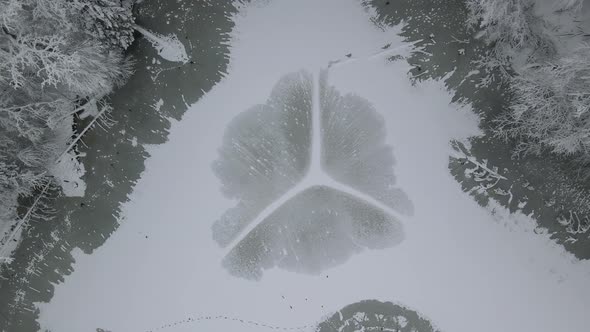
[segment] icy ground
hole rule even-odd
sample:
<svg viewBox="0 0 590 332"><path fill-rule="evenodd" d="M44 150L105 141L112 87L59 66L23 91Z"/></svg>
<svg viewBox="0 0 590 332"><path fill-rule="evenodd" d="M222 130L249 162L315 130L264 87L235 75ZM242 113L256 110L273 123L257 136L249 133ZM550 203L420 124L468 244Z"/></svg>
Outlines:
<svg viewBox="0 0 590 332"><path fill-rule="evenodd" d="M480 207L459 187L448 171L451 142L479 134L476 120L468 106L454 105L442 82L428 82L414 86L407 76L408 66L405 60L387 61L392 55L406 56L412 48L402 42L395 28L377 27L371 22L371 15L354 0L259 1L240 10L232 36L229 74L187 112L182 121L174 124L168 143L153 148L145 171L135 189L116 233L90 256L77 252L75 271L57 286L51 303L39 303L41 327L57 332L110 331L264 331L268 326L308 330L349 304L367 299L391 301L417 311L443 332L547 331L585 331L590 322L586 312L590 305L590 264L576 260L544 235L534 234L534 220L496 208L493 213Z"/></svg>

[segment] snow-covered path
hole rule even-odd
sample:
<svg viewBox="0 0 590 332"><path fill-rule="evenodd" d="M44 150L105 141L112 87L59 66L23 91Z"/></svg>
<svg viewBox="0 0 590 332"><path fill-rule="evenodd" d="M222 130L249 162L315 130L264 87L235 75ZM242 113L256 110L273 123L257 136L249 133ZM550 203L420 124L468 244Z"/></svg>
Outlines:
<svg viewBox="0 0 590 332"><path fill-rule="evenodd" d="M450 141L478 134L477 121L468 108L450 104L451 96L439 81L412 86L407 76L407 65L402 59L393 63L372 55L389 42L401 51L408 52L393 28L378 29L370 20L370 14L354 0L259 1L237 14L232 43L229 75L187 112L183 120L173 125L169 142L151 149L151 157L129 203L124 204L122 225L106 244L91 255L76 253L75 271L57 286L51 303L39 303L41 327L57 332L85 332L100 328L115 332L147 331L188 317L225 315L285 327L313 324L340 308L357 300L370 299L398 302L423 314L444 332L548 331L585 331L590 324L586 309L590 308L590 263L577 261L545 236L533 233L534 221L523 215L510 215L500 207L493 213L477 205L449 174ZM365 250L317 275L301 274L276 268L265 271L260 281L252 281L230 275L221 263L228 248L220 248L212 237L211 224L236 203L223 197L219 181L211 170L228 123L246 109L267 100L274 85L286 74L304 69L312 73L349 53L356 59L331 68L328 80L341 94L353 93L367 99L384 118L388 143L394 148L396 185L406 193L414 207L414 214L402 219L405 237L399 245L381 250ZM221 319L209 319L195 323L175 325L161 331L264 331L260 326Z"/></svg>

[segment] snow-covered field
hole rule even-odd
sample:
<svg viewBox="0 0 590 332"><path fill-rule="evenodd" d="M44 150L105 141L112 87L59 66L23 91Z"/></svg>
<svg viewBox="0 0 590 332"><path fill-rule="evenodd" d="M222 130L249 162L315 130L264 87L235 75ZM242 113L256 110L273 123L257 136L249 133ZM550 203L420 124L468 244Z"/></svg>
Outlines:
<svg viewBox="0 0 590 332"><path fill-rule="evenodd" d="M443 332L547 331L585 331L590 323L586 310L590 307L590 264L576 260L544 235L534 234L534 220L496 208L493 213L477 205L449 174L450 140L463 140L479 133L477 123L468 106L454 105L442 82L428 82L413 86L407 75L408 65L403 59L388 63L387 56L408 54L412 48L402 42L395 28L377 27L371 22L371 15L354 0L261 1L242 9L235 18L229 74L210 92L190 108L183 120L173 125L169 142L153 148L145 171L124 211L120 229L92 255L76 254L75 271L57 286L51 303L39 303L41 327L57 332L110 331L147 331L188 318L228 316L283 327L313 325L350 303L365 299L376 299L403 304L424 315ZM289 128L296 132L318 133L319 113L326 106L317 100L330 85L345 100L339 105L349 115L336 119L333 130L347 127L350 137L342 136L342 145L324 143L312 134L308 147L291 145ZM263 326L216 318L172 325L160 331L264 331ZM302 182L310 186L329 183L345 194L345 199L329 195L295 202L296 209L283 209L275 200L286 204L300 193L289 190ZM345 143L365 141L373 135L380 150L362 144L335 159L347 166L346 157L365 161L349 167L326 166L330 148L346 150ZM221 185L248 205L228 220L221 216L239 202L224 197ZM303 70L306 74L283 90L272 90L286 75ZM224 160L243 175L229 180L215 161ZM302 113L296 120L275 115L283 105ZM376 226L372 220L362 220L367 215L379 215L396 227ZM354 120L353 104L371 116L371 121ZM250 154L238 155L244 149L259 149L262 162ZM325 69L327 85L320 89L317 83L320 71ZM364 203L362 211L343 211L352 204L342 202ZM313 155L321 152L325 170L320 170ZM396 163L379 158L387 154L391 145ZM270 106L257 113L250 110L252 106L266 103ZM343 216L344 226L326 216ZM270 154L262 148L273 137ZM250 212L254 223L242 220ZM266 169L268 177L254 173ZM357 123L373 124L374 128L361 126ZM311 161L301 150L311 152Z"/></svg>

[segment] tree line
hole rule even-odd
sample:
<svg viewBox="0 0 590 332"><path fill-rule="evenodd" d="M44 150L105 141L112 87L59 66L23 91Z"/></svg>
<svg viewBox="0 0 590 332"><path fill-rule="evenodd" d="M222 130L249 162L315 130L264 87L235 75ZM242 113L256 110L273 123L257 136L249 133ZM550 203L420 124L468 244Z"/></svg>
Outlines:
<svg viewBox="0 0 590 332"><path fill-rule="evenodd" d="M478 37L483 38L490 47L488 54L480 63L490 71L500 72L500 79L507 83L512 94L509 107L496 121L495 135L516 142L515 154L536 154L551 153L572 160L585 182L590 179L590 46L586 42L590 36L590 31L584 31L584 22L580 21L584 0L465 0L470 13L470 25L478 30ZM590 6L587 0L585 6Z"/></svg>
<svg viewBox="0 0 590 332"><path fill-rule="evenodd" d="M107 96L117 86L123 84L132 72L132 62L124 56L124 51L134 40L132 0L0 0L0 226L16 221L25 222L24 218L30 215L30 211L19 217L17 210L19 198L28 197L45 190L53 181L52 167L77 143L85 130L78 134L72 127L74 116L89 115L97 117L111 110Z"/></svg>

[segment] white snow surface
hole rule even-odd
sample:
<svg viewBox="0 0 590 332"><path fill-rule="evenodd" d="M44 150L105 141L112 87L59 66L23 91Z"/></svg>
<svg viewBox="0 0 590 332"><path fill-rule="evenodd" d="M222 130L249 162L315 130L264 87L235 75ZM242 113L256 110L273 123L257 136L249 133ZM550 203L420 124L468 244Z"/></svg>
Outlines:
<svg viewBox="0 0 590 332"><path fill-rule="evenodd" d="M407 76L408 65L402 60L390 63L379 57L371 57L382 45L405 46L394 28L378 29L357 0L279 0L258 2L240 10L232 36L229 74L187 112L183 120L173 124L168 143L150 149L150 160L128 203L124 203L121 225L111 238L91 255L75 252L75 271L57 286L51 303L39 303L41 327L57 332L85 332L101 328L115 332L147 331L188 317L224 315L286 327L313 324L347 304L368 298L395 302L417 310L445 332L545 331L586 331L590 321L587 311L590 306L590 264L575 259L544 235L534 234L534 220L524 215L511 215L499 205L492 212L477 205L448 172L450 141L479 134L477 120L468 107L451 104L451 95L441 82L426 82L413 87ZM225 251L212 240L211 225L227 209L235 204L221 195L219 182L211 170L227 124L240 112L267 99L274 84L285 74L305 68L315 74L330 61L341 59L350 52L358 60L330 68L329 81L342 93L353 92L371 101L384 118L397 162L395 169L399 187L407 193L416 208L413 216L404 218L405 240L393 248L363 252L317 276L272 269L266 272L260 281L250 281L230 276L220 264ZM264 331L261 327L217 318L167 327L160 331Z"/></svg>

